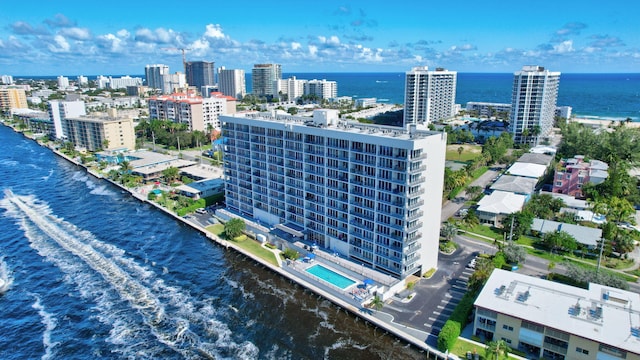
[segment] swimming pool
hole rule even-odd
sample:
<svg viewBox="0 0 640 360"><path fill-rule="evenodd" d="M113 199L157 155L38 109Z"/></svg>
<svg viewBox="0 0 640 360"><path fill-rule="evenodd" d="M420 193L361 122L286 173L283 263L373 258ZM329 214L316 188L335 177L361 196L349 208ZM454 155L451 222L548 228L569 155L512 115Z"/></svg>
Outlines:
<svg viewBox="0 0 640 360"><path fill-rule="evenodd" d="M353 280L335 272L321 265L317 264L307 269L306 271L315 276L329 283L342 289L345 289L350 286L357 282Z"/></svg>

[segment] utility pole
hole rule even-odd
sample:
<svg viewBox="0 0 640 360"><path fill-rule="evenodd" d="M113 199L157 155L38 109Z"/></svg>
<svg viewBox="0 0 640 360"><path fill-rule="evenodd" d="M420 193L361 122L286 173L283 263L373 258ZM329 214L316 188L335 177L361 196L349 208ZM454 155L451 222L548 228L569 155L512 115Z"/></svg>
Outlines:
<svg viewBox="0 0 640 360"><path fill-rule="evenodd" d="M510 230L509 237L509 243L510 245L512 241L513 231L514 224L515 214L512 214Z"/></svg>
<svg viewBox="0 0 640 360"><path fill-rule="evenodd" d="M602 255L603 255L604 242L604 238L601 238L600 251L597 264L596 273L596 277L597 277L599 269L600 269Z"/></svg>

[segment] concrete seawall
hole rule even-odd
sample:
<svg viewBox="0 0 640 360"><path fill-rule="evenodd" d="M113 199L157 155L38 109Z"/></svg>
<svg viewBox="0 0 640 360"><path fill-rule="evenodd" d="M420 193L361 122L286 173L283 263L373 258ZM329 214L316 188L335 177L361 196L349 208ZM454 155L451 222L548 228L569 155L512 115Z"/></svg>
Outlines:
<svg viewBox="0 0 640 360"><path fill-rule="evenodd" d="M428 359L447 359L448 355L433 348L426 343L426 338L418 338L414 334L423 335L422 331L393 323L391 319L385 320L386 314L357 307L348 302L296 275L272 264L261 258L241 248L232 242L220 238L199 225L181 217L156 203L147 199L144 195L136 192L93 171L77 161L57 150L38 142L38 144L49 149L58 156L83 169L97 179L106 181L127 192L140 201L151 205L168 215L200 232L209 239L227 249L232 249L244 255L268 269L313 292L323 297L354 315L391 334L403 341L421 350L425 351ZM27 138L31 138L23 134Z"/></svg>

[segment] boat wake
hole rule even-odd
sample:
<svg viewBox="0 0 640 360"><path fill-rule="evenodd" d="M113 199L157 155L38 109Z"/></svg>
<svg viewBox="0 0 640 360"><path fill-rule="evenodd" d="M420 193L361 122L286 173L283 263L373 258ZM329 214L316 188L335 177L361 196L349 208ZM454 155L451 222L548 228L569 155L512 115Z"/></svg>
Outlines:
<svg viewBox="0 0 640 360"><path fill-rule="evenodd" d="M112 327L107 341L117 346L114 351L121 352L125 357L146 358L166 357L169 348L186 358L253 358L257 357L258 349L250 342L236 343L227 324L216 319L218 313L229 309L215 309L211 300L196 300L179 288L168 285L150 269L127 257L124 250L101 241L92 234L54 215L48 205L31 196L14 195L10 190L5 190L5 198L0 201L0 206L6 209L6 215L14 218L23 230L31 245L39 254L66 273L66 279L76 286L82 296L98 304L98 320Z"/></svg>
<svg viewBox="0 0 640 360"><path fill-rule="evenodd" d="M45 350L45 354L40 358L44 360L52 359L55 356L54 349L60 343L51 341L52 332L56 328L57 324L57 320L53 314L47 312L42 304L39 296L35 294L30 294L36 298L36 302L31 307L37 310L42 320L41 321L45 328L43 335L43 345Z"/></svg>

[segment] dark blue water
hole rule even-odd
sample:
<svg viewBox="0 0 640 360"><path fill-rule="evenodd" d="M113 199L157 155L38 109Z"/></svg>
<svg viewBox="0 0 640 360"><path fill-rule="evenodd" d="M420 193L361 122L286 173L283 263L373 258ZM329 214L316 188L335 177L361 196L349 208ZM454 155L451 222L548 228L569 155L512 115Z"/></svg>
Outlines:
<svg viewBox="0 0 640 360"><path fill-rule="evenodd" d="M640 73L587 74L561 73L557 106L572 106L575 116L625 120L628 116L634 121L640 121ZM324 79L338 82L338 95L359 98L376 97L380 103L404 104L404 84L405 72L400 73L283 73L283 79L294 75L299 79ZM456 102L464 107L468 101L485 102L511 103L513 73L458 73L456 95ZM251 70L246 72L247 92L251 93ZM39 78L55 79L56 76ZM92 75L89 79L96 79ZM75 79L76 75L69 78Z"/></svg>
<svg viewBox="0 0 640 360"><path fill-rule="evenodd" d="M640 74L581 74L563 73L560 78L560 82L557 105L562 106L571 106L576 116L590 116L604 118L623 119L630 117L635 121L640 121ZM283 74L284 78L295 76L300 79L324 79L338 82L338 96L367 97L375 97L381 102L400 104L404 103L404 93L405 73L298 73L296 74ZM458 73L456 95L456 102L464 107L468 101L511 103L513 73ZM247 79L247 86L251 84L249 75Z"/></svg>
<svg viewBox="0 0 640 360"><path fill-rule="evenodd" d="M140 203L106 182L92 178L81 169L55 156L48 150L0 125L0 190L0 275L11 281L11 286L0 298L0 359L122 359L230 358L235 359L419 359L424 355L339 309L327 301L296 286L236 253L214 245L197 232L150 206Z"/></svg>

